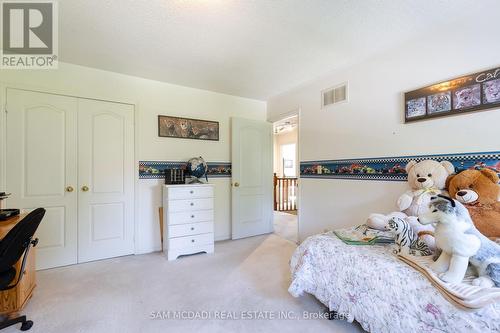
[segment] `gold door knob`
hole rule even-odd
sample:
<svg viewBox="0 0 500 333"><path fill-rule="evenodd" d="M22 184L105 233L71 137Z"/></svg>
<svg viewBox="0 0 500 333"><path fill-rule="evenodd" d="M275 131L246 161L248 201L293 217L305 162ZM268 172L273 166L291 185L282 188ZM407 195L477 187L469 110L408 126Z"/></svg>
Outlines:
<svg viewBox="0 0 500 333"><path fill-rule="evenodd" d="M234 185L235 187L239 187L241 185L237 182L235 182Z"/></svg>
<svg viewBox="0 0 500 333"><path fill-rule="evenodd" d="M85 192L89 191L89 187L84 185L84 187L83 185L81 189L84 193Z"/></svg>
<svg viewBox="0 0 500 333"><path fill-rule="evenodd" d="M71 186L67 186L65 190L67 191L65 192L73 192L74 190L75 189Z"/></svg>

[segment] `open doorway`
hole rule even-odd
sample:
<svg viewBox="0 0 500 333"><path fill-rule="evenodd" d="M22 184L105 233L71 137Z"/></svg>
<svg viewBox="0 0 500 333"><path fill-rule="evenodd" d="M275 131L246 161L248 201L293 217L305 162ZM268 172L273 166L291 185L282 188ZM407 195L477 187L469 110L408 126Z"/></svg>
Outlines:
<svg viewBox="0 0 500 333"><path fill-rule="evenodd" d="M298 199L298 180L299 172L298 149L298 114L278 121L273 124L274 156L273 162L274 180L274 216L273 225L275 234L293 242L298 242L298 207L297 203Z"/></svg>

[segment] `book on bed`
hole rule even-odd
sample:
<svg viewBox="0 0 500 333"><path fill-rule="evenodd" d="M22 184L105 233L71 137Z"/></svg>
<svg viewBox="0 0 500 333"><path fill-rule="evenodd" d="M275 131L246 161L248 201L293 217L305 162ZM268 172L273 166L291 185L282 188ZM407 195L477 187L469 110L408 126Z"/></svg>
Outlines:
<svg viewBox="0 0 500 333"><path fill-rule="evenodd" d="M370 228L364 224L356 227L346 228L334 230L333 233L341 240L345 243L351 245L377 245L390 244L394 243L394 237L392 233L388 231L382 231Z"/></svg>

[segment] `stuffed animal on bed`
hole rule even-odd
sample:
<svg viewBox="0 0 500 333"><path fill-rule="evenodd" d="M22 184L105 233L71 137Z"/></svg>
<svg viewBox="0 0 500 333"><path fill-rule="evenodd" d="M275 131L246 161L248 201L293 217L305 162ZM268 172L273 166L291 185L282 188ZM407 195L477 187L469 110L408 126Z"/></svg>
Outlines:
<svg viewBox="0 0 500 333"><path fill-rule="evenodd" d="M467 209L457 200L441 195L432 199L429 212L419 215L420 224L436 224L436 240L438 247L443 250L437 261L433 263L431 267L443 281L451 283L458 283L462 281L465 275L469 261L478 273L478 277L472 281L473 285L485 287L500 287L500 246L480 233L474 225Z"/></svg>
<svg viewBox="0 0 500 333"><path fill-rule="evenodd" d="M395 243L398 248L397 253L404 254L409 254L417 256L427 256L432 254L431 250L425 242L419 238L410 225L407 219L397 217L393 217L388 223L386 229L394 232L395 236Z"/></svg>
<svg viewBox="0 0 500 333"><path fill-rule="evenodd" d="M447 177L454 172L454 167L450 162L446 161L439 162L432 160L426 160L418 162L412 160L406 166L406 171L408 175L408 183L411 189L402 194L396 203L400 212L394 212L387 215L381 214L371 214L366 223L369 227L380 230L384 230L390 220L395 217L401 218L410 217L415 217L427 211L432 196L444 193ZM414 231L431 249L435 250L435 243L433 235L434 228L430 225L425 226L417 222L415 218L408 220Z"/></svg>
<svg viewBox="0 0 500 333"><path fill-rule="evenodd" d="M448 178L448 189L450 196L465 205L469 212L473 222L477 229L484 235L492 239L500 239L500 187L498 184L500 180L496 171L485 168L480 170L470 169L461 172Z"/></svg>
<svg viewBox="0 0 500 333"><path fill-rule="evenodd" d="M412 189L406 192L399 198L397 203L399 210L410 216L416 216L427 211L431 198L432 197L442 193L445 188L448 176L454 173L455 168L450 162L446 161L439 162L432 160L426 160L419 162L412 160L407 164L406 169L408 176L408 183Z"/></svg>

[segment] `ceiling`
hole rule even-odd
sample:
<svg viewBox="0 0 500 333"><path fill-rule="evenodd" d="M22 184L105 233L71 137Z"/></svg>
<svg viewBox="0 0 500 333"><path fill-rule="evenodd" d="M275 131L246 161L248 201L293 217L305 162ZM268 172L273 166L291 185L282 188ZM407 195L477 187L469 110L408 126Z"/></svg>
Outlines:
<svg viewBox="0 0 500 333"><path fill-rule="evenodd" d="M402 42L418 34L433 31L444 25L491 10L492 5L499 7L497 0L319 0L244 0L61 0L59 4L59 44L61 61L182 85L234 95L263 100L340 67L348 65Z"/></svg>
<svg viewBox="0 0 500 333"><path fill-rule="evenodd" d="M296 115L278 121L273 124L273 131L275 135L279 135L284 133L289 132L296 128L298 124L298 116Z"/></svg>

